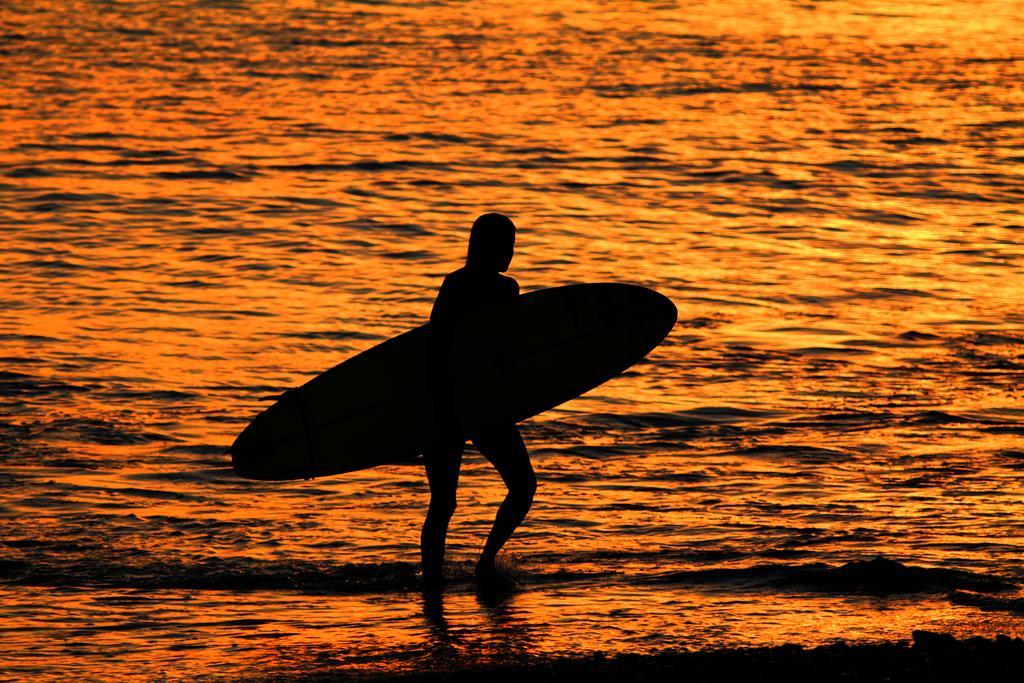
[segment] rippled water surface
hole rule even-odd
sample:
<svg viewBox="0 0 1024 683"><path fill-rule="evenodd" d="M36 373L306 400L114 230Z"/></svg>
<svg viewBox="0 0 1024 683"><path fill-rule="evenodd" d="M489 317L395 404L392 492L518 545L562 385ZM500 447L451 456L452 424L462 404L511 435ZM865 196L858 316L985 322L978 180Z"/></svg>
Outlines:
<svg viewBox="0 0 1024 683"><path fill-rule="evenodd" d="M1020 613L1024 378L1024 113L1024 5L1017 0L434 3L248 2L16 2L0 5L0 618L3 674L85 678L286 675L319 670L400 670L569 653L906 638L915 627L965 634L1024 634ZM418 535L427 491L418 465L385 467L311 482L255 483L232 476L225 448L251 417L283 390L424 320L442 276L460 264L470 222L489 209L509 213L521 230L512 273L526 290L576 282L621 281L652 286L675 300L681 319L666 343L628 374L523 426L541 483L535 509L507 549L522 591L496 603L477 596L468 575L504 488L482 458L470 452L449 545L454 583L443 606L422 604L417 588Z"/></svg>

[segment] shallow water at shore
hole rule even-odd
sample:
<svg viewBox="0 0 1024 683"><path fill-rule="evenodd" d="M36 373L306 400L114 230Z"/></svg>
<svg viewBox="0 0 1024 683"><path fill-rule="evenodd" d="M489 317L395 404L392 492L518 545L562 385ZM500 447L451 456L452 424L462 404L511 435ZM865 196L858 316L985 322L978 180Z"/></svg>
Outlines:
<svg viewBox="0 0 1024 683"><path fill-rule="evenodd" d="M970 635L1020 634L1024 406L1019 389L1024 374L1022 60L1015 48L1024 17L1018 2L720 2L701 3L355 4L305 2L17 3L0 7L0 132L0 609L6 646L0 667L21 675L103 677L294 675L317 663L354 671L391 670L564 653L648 653L662 649L907 638L914 627ZM477 599L468 574L503 492L497 476L476 454L468 454L450 546L454 583L441 615L420 600L415 560L427 488L418 465L387 467L309 482L263 484L233 478L225 451L236 433L273 398L352 354L423 322L442 276L459 265L472 218L488 209L507 212L521 228L513 270L524 290L577 282L625 281L654 287L675 301L681 320L663 346L624 376L523 426L541 483L535 508L509 547L522 591L494 604Z"/></svg>

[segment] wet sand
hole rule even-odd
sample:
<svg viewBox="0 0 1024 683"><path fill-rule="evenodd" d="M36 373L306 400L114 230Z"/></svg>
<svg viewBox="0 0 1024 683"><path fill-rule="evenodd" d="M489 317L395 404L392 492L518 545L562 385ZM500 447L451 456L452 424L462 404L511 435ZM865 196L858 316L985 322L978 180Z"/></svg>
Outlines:
<svg viewBox="0 0 1024 683"><path fill-rule="evenodd" d="M689 652L669 652L645 656L626 654L610 657L599 655L582 658L550 658L471 668L439 669L426 673L350 677L336 672L321 672L299 679L313 681L342 680L377 681L485 681L496 683L528 680L532 683L543 681L633 682L688 681L879 681L1011 681L1018 677L1024 662L1024 639L1008 637L955 639L949 635L915 630L912 642L861 644L838 643L809 649L796 645Z"/></svg>

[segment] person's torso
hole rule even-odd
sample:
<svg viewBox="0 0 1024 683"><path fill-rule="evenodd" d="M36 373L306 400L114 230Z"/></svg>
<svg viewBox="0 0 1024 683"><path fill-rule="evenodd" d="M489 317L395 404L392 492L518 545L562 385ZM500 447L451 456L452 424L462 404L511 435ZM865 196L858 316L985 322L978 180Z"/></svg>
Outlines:
<svg viewBox="0 0 1024 683"><path fill-rule="evenodd" d="M497 273L480 273L466 268L462 268L451 273L446 279L436 301L432 319L449 319L467 314L482 309L500 305L515 299L518 294L518 285L514 279Z"/></svg>

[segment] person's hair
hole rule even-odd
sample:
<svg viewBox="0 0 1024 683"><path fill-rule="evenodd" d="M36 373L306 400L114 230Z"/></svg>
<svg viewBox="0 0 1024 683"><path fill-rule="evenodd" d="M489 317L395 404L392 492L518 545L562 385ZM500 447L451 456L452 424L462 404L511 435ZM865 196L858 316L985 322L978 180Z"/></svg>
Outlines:
<svg viewBox="0 0 1024 683"><path fill-rule="evenodd" d="M502 251L509 248L515 239L515 224L506 216L499 213L487 213L478 217L474 222L471 230L466 263L471 266L489 267L497 262Z"/></svg>

